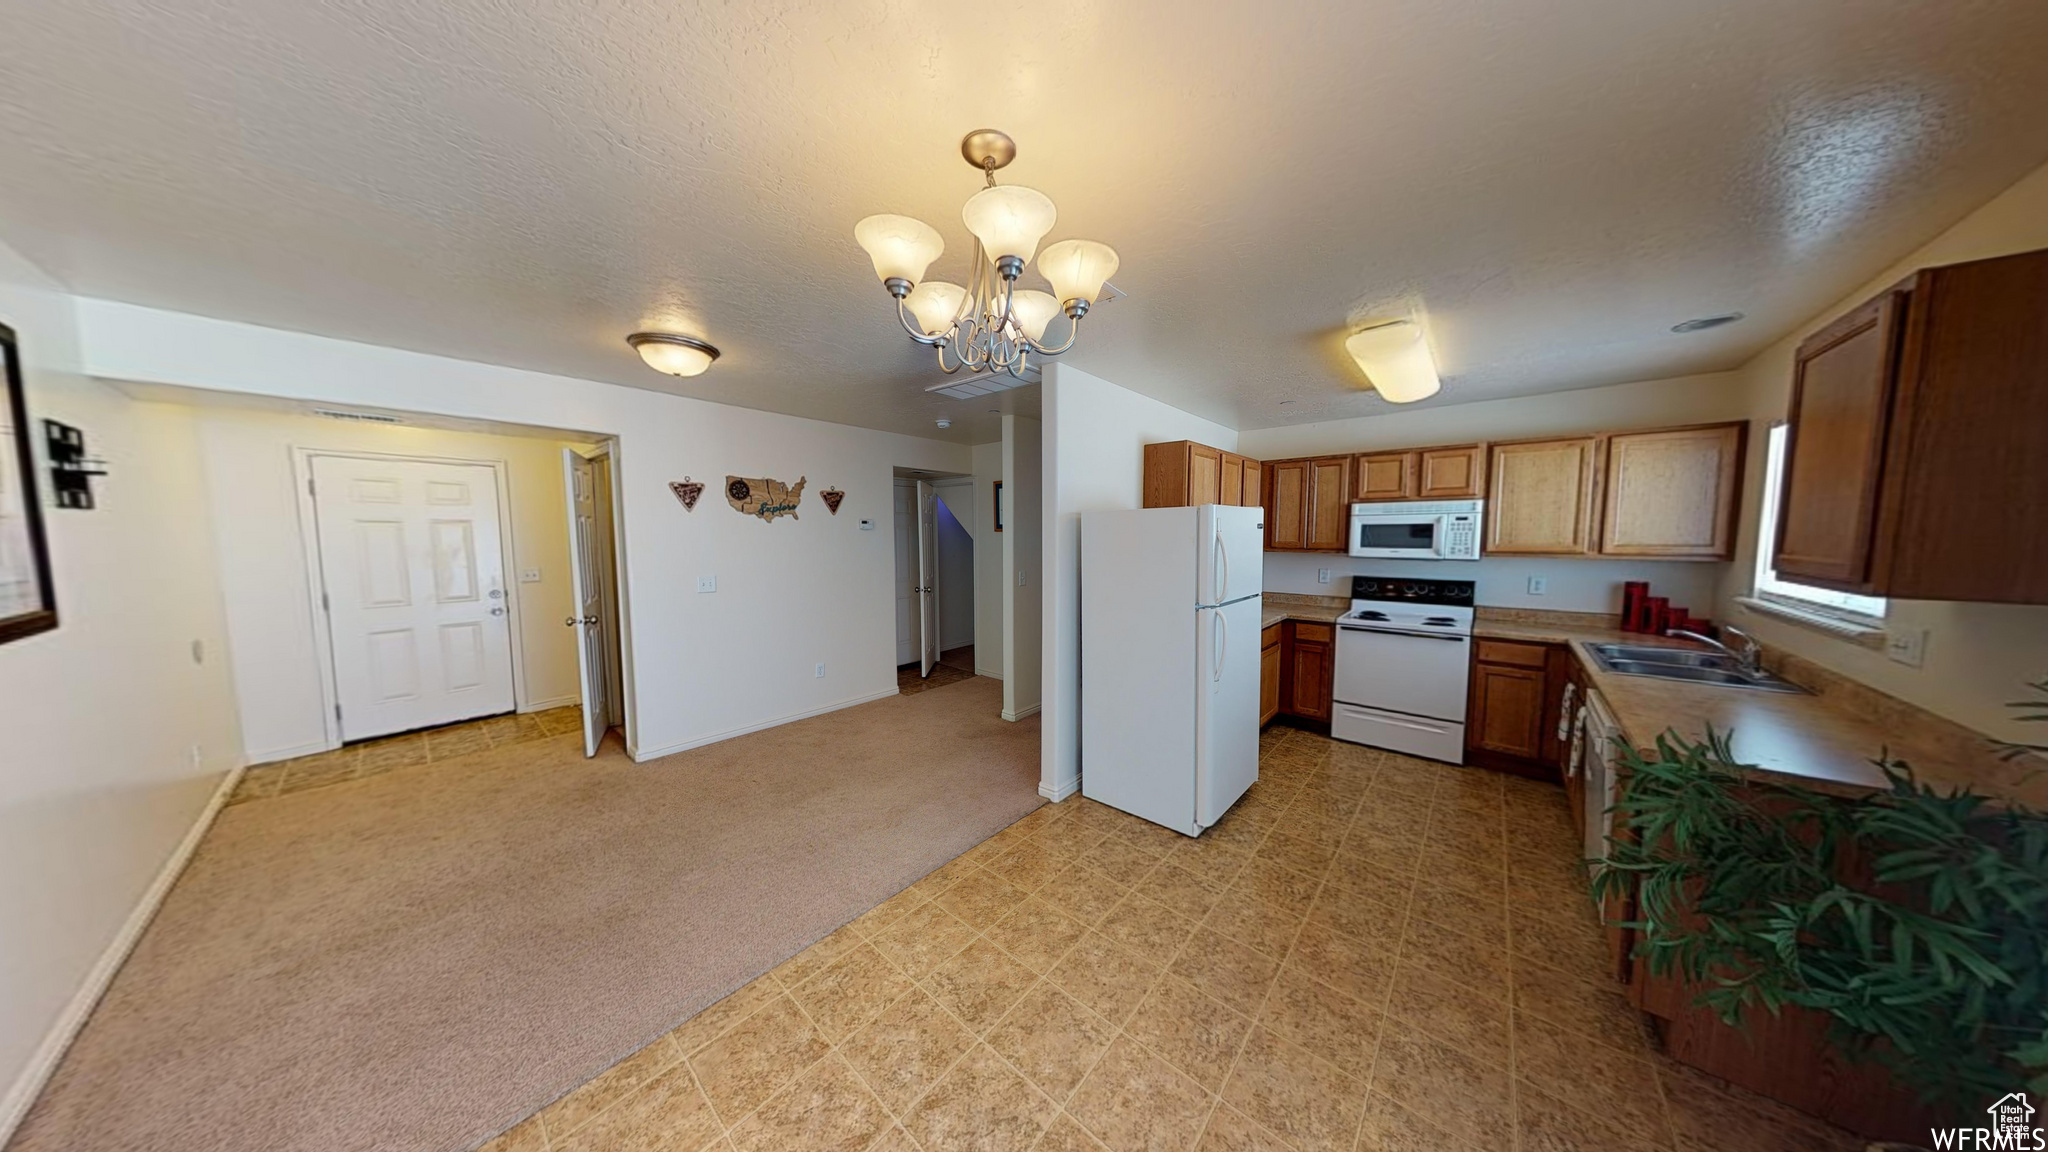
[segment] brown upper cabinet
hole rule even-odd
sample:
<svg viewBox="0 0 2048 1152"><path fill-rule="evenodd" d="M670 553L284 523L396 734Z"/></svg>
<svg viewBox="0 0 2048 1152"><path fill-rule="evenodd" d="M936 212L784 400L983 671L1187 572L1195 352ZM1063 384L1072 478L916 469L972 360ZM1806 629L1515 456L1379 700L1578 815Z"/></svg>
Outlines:
<svg viewBox="0 0 2048 1152"><path fill-rule="evenodd" d="M1353 462L1353 499L1360 502L1404 500L1474 499L1480 497L1483 487L1485 447L1477 444L1359 454Z"/></svg>
<svg viewBox="0 0 2048 1152"><path fill-rule="evenodd" d="M1175 507L1208 504L1258 506L1260 502L1259 462L1192 441L1146 444L1144 456L1143 507Z"/></svg>
<svg viewBox="0 0 2048 1152"><path fill-rule="evenodd" d="M1415 489L1416 453L1411 451L1362 454L1355 459L1353 467L1355 482L1353 498L1359 502L1411 499Z"/></svg>
<svg viewBox="0 0 2048 1152"><path fill-rule="evenodd" d="M1263 466L1268 550L1346 551L1348 533L1352 456L1334 456L1270 462Z"/></svg>
<svg viewBox="0 0 2048 1152"><path fill-rule="evenodd" d="M1582 555L1593 551L1595 540L1594 521L1601 476L1602 437L1588 437L1493 444L1489 464L1490 481L1483 551L1497 554Z"/></svg>
<svg viewBox="0 0 2048 1152"><path fill-rule="evenodd" d="M1743 422L1610 435L1606 440L1604 502L1598 551L1604 555L1659 559L1725 559L1732 558L1747 425Z"/></svg>
<svg viewBox="0 0 2048 1152"><path fill-rule="evenodd" d="M2048 423L2041 410L2048 388L2048 249L1924 270L1808 338L1796 351L1774 567L1780 576L1828 588L1895 598L2048 604L2048 533L2030 530L2048 516Z"/></svg>

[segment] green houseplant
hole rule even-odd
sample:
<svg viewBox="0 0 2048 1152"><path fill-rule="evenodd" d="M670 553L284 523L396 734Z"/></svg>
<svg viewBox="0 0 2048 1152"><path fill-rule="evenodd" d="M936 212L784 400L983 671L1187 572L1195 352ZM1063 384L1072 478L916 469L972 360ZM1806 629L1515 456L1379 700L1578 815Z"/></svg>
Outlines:
<svg viewBox="0 0 2048 1152"><path fill-rule="evenodd" d="M1629 752L1614 841L1593 883L1600 897L1635 890L1637 950L1655 974L1680 973L1724 1021L1738 1025L1746 1011L1797 1005L1828 1014L1835 1043L1852 1056L1880 1060L1930 1103L1980 1102L2026 1084L2048 1092L2048 813L1997 804L1970 790L1940 791L1917 781L1906 763L1880 758L1889 789L1853 799L1754 776L1734 760L1726 737L1711 732L1697 744L1667 733L1649 756Z"/></svg>

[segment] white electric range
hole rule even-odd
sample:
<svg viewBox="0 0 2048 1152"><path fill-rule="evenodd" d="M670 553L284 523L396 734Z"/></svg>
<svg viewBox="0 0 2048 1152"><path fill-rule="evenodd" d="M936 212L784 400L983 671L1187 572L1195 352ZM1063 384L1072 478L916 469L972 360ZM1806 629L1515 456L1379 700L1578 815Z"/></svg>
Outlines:
<svg viewBox="0 0 2048 1152"><path fill-rule="evenodd" d="M1337 621L1336 666L1331 734L1335 738L1462 765L1472 643L1474 581L1393 578L1354 576L1350 610Z"/></svg>

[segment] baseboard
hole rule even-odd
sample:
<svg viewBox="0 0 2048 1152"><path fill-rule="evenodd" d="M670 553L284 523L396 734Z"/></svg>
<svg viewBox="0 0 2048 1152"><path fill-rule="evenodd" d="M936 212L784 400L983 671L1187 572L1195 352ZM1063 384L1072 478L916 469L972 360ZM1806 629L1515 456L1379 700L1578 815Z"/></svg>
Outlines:
<svg viewBox="0 0 2048 1152"><path fill-rule="evenodd" d="M238 766L227 773L206 806L82 982L76 994L59 1015L17 1079L0 1098L0 1147L6 1146L157 912L247 769Z"/></svg>
<svg viewBox="0 0 2048 1152"><path fill-rule="evenodd" d="M629 748L629 755L637 762L644 762L762 730L887 698L899 696L901 690L893 686L886 690L743 726L696 738L676 744L649 749L643 748Z"/></svg>
<svg viewBox="0 0 2048 1152"><path fill-rule="evenodd" d="M322 740L288 748L250 753L248 759L250 765L268 764L334 750L342 745Z"/></svg>
<svg viewBox="0 0 2048 1152"><path fill-rule="evenodd" d="M1005 708L1000 714L1004 720L1014 722L1036 714L1041 710L1041 704L1034 704L1022 709L1014 711Z"/></svg>
<svg viewBox="0 0 2048 1152"><path fill-rule="evenodd" d="M520 713L531 713L580 704L580 694L570 694L542 700L531 700L515 710Z"/></svg>
<svg viewBox="0 0 2048 1152"><path fill-rule="evenodd" d="M978 666L975 670L975 675L989 678L1000 681L1004 678L1000 667L984 669Z"/></svg>
<svg viewBox="0 0 2048 1152"><path fill-rule="evenodd" d="M1077 779L1063 786L1051 787L1043 783L1039 785L1037 791L1044 798L1054 803L1058 803L1078 793L1080 788L1080 783Z"/></svg>

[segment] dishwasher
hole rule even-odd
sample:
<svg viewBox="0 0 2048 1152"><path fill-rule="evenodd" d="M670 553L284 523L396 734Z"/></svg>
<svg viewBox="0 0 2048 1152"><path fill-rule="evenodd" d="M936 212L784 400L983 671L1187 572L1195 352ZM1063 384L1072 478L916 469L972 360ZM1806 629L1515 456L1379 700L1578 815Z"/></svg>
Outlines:
<svg viewBox="0 0 2048 1152"><path fill-rule="evenodd" d="M1599 692L1588 689L1580 713L1580 732L1575 736L1572 760L1577 770L1583 773L1583 851L1586 860L1595 861L1606 858L1618 787L1616 770L1623 757L1625 735Z"/></svg>

